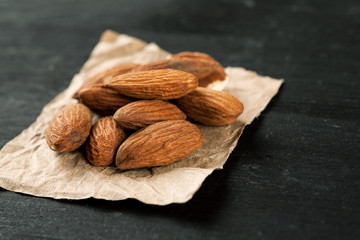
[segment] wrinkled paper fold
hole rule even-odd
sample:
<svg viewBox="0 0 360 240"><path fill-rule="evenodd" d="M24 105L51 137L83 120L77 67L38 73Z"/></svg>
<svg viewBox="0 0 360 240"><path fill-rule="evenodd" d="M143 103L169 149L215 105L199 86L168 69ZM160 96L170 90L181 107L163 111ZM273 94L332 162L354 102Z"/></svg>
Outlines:
<svg viewBox="0 0 360 240"><path fill-rule="evenodd" d="M224 90L231 93L243 102L245 110L235 123L221 127L215 127L198 125L204 137L204 145L183 160L167 166L127 171L120 171L113 167L94 167L87 162L79 151L61 154L51 151L46 143L45 134L48 125L55 113L66 104L77 102L71 98L73 94L88 77L116 65L133 62L142 64L163 59L170 55L153 43L148 44L138 39L122 34L117 34L111 31L106 31L103 35L79 73L75 75L67 89L45 106L36 121L27 129L6 144L0 152L0 187L12 191L20 192L37 196L59 199L83 199L92 197L109 200L120 200L132 198L148 204L163 205L174 203L183 203L189 200L199 188L205 179L209 175L216 169L221 169L236 145L245 125L250 124L255 117L259 116L271 99L278 91L283 81L267 77L260 76L254 72L237 67L227 67L226 71L230 80Z"/></svg>

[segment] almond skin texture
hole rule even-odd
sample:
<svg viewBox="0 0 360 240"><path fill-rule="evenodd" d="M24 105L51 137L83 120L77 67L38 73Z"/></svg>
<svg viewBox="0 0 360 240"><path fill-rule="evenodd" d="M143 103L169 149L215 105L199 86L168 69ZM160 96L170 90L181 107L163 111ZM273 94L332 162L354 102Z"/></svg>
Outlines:
<svg viewBox="0 0 360 240"><path fill-rule="evenodd" d="M242 103L239 100L229 93L222 91L213 90L201 87L198 87L196 90L183 97L176 100L176 104L187 116L189 118L199 122L205 125L209 125L220 126L229 124L234 122L237 118L243 111L244 108Z"/></svg>
<svg viewBox="0 0 360 240"><path fill-rule="evenodd" d="M116 166L121 170L168 165L184 158L192 152L202 146L203 142L203 138L200 131L196 125L184 120L172 120L168 121L164 121L153 124L135 133L125 140L120 146L117 152L116 159Z"/></svg>
<svg viewBox="0 0 360 240"><path fill-rule="evenodd" d="M197 52L193 52L185 51L183 52L182 52L172 55L173 59L175 57L190 58L199 59L203 59L215 61L216 60L209 55L204 53Z"/></svg>
<svg viewBox="0 0 360 240"><path fill-rule="evenodd" d="M79 93L79 100L88 107L95 112L99 113L101 115L111 115L115 113L120 107L124 106L129 103L135 101L136 99L122 95L115 91L114 90L97 85L93 85L83 89Z"/></svg>
<svg viewBox="0 0 360 240"><path fill-rule="evenodd" d="M139 65L138 64L128 63L130 64L125 64L116 66L99 73L85 80L81 87L78 90L73 96L73 98L78 99L79 99L79 93L82 89L87 88L90 86L97 85L102 85L102 84L106 78L107 79L117 75L120 75L128 72Z"/></svg>
<svg viewBox="0 0 360 240"><path fill-rule="evenodd" d="M161 100L141 100L134 102L130 103L123 107L117 110L113 117L118 124L123 128L127 130L137 130L151 124L162 121L171 120L186 120L186 115L176 106L168 102Z"/></svg>
<svg viewBox="0 0 360 240"><path fill-rule="evenodd" d="M203 78L211 74L219 64L219 63L209 56L209 55L197 52L184 52L170 56L170 58L156 62L147 64L141 65L137 67L132 70L134 72L141 71L145 71L159 69L166 69L164 68L179 70L184 71L190 73L194 75L198 78Z"/></svg>
<svg viewBox="0 0 360 240"><path fill-rule="evenodd" d="M215 71L214 71L209 75L203 78L199 79L199 87L206 87L210 84L215 81L224 81L226 77L226 74L223 67L219 64L218 67L216 67Z"/></svg>
<svg viewBox="0 0 360 240"><path fill-rule="evenodd" d="M123 129L117 125L112 116L107 116L99 119L93 126L90 132L89 138L86 143L86 158L92 165L97 166L108 166L114 162L116 152L121 143L126 139L126 135Z"/></svg>
<svg viewBox="0 0 360 240"><path fill-rule="evenodd" d="M70 104L61 109L53 118L48 127L46 134L46 141L49 146L53 151L62 152L66 152L73 151L80 147L86 140L89 134L91 127L92 120L90 111L85 105L81 104Z"/></svg>
<svg viewBox="0 0 360 240"><path fill-rule="evenodd" d="M131 72L137 72L153 70L166 69L170 69L169 65L171 61L170 58L168 59L166 59L150 63L141 65L131 70Z"/></svg>
<svg viewBox="0 0 360 240"><path fill-rule="evenodd" d="M158 70L154 70L138 72L134 72L120 75L112 78L109 82L105 82L105 86L114 90L121 94L132 97L143 99L158 99L163 100L179 98L196 89L198 85L198 79L193 75L183 71L168 69L162 69Z"/></svg>

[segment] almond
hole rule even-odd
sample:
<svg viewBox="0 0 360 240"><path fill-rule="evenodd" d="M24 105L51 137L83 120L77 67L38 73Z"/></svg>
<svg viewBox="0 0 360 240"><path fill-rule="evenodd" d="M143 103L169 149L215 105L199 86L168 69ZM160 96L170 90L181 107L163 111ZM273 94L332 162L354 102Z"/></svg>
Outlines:
<svg viewBox="0 0 360 240"><path fill-rule="evenodd" d="M244 108L242 103L235 97L229 93L222 91L213 90L201 87L198 87L196 90L188 94L183 97L176 100L176 104L188 117L205 125L212 125L217 126L226 125L236 121L237 117L242 113Z"/></svg>
<svg viewBox="0 0 360 240"><path fill-rule="evenodd" d="M193 52L185 51L173 55L170 57L187 58L201 59L214 61L216 60L209 55L204 53L198 52Z"/></svg>
<svg viewBox="0 0 360 240"><path fill-rule="evenodd" d="M126 135L123 129L117 125L112 116L108 116L101 118L95 123L91 129L89 137L86 143L86 158L92 165L97 166L107 166L114 162L116 152L120 144L126 139Z"/></svg>
<svg viewBox="0 0 360 240"><path fill-rule="evenodd" d="M128 104L121 108L117 110L113 117L118 124L123 128L129 130L137 130L151 124L162 121L169 120L182 120L186 119L186 115L177 107L173 104L162 100L140 100Z"/></svg>
<svg viewBox="0 0 360 240"><path fill-rule="evenodd" d="M134 63L130 63L128 64L124 64L113 67L97 74L85 80L83 84L81 86L73 96L73 98L78 99L79 99L79 92L83 89L96 84L101 85L104 81L105 79L110 78L113 76L120 75L128 72L139 65Z"/></svg>
<svg viewBox="0 0 360 240"><path fill-rule="evenodd" d="M171 61L170 58L168 59L166 59L150 63L141 65L131 70L131 72L137 72L153 70L164 69L170 69L170 67L169 65Z"/></svg>
<svg viewBox="0 0 360 240"><path fill-rule="evenodd" d="M200 131L197 126L184 120L170 120L168 121L164 121L153 124L133 134L122 143L119 148L116 155L116 166L121 170L146 167L150 167L168 165L184 158L192 152L202 146L203 142L203 138Z"/></svg>
<svg viewBox="0 0 360 240"><path fill-rule="evenodd" d="M160 99L162 100L179 98L196 89L198 85L198 79L192 74L182 71L170 69L162 69L158 70L154 70L139 72L134 72L120 75L112 78L109 82L105 82L105 86L115 90L121 94L132 97L143 99Z"/></svg>
<svg viewBox="0 0 360 240"><path fill-rule="evenodd" d="M72 151L80 147L84 143L88 136L91 128L92 119L90 110L86 106L82 104L70 104L61 109L53 118L48 127L46 134L46 139L47 143L52 150L59 152L67 152Z"/></svg>
<svg viewBox="0 0 360 240"><path fill-rule="evenodd" d="M226 74L224 68L219 64L211 74L203 78L199 79L199 86L202 87L206 87L210 84L216 81L224 81L226 78Z"/></svg>
<svg viewBox="0 0 360 240"><path fill-rule="evenodd" d="M171 56L167 59L152 63L142 65L137 67L132 70L134 72L141 71L145 71L159 69L172 69L184 71L190 73L194 75L198 78L203 78L211 74L219 64L219 63L212 58L206 54L195 52L181 52L183 53L176 54Z"/></svg>
<svg viewBox="0 0 360 240"><path fill-rule="evenodd" d="M135 99L130 97L125 96L111 89L107 88L98 85L94 85L83 89L79 92L79 100L88 107L95 112L99 113L101 115L111 115L115 113L119 108L131 102L135 101Z"/></svg>

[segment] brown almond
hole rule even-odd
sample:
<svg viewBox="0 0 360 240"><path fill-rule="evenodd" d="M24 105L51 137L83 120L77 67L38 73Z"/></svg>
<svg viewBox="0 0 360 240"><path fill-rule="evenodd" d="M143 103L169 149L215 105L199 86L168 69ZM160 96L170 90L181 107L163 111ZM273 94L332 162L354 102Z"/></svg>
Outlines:
<svg viewBox="0 0 360 240"><path fill-rule="evenodd" d="M124 131L121 127L117 125L112 116L107 116L101 118L95 123L91 129L89 137L86 143L86 158L92 165L97 166L108 166L114 162L116 152L121 143L126 139L126 135Z"/></svg>
<svg viewBox="0 0 360 240"><path fill-rule="evenodd" d="M182 52L172 55L172 57L190 58L203 59L214 61L216 60L209 55L204 53L199 52L195 52L185 51L183 52Z"/></svg>
<svg viewBox="0 0 360 240"><path fill-rule="evenodd" d="M110 88L124 95L142 99L160 99L162 100L179 98L196 89L198 85L198 79L192 74L182 71L170 69L161 69L159 70L154 70L138 72L134 72L120 75L112 78L109 82L105 82L105 86Z"/></svg>
<svg viewBox="0 0 360 240"><path fill-rule="evenodd" d="M226 125L236 121L237 117L242 113L244 108L242 103L235 97L229 93L222 91L213 90L201 87L198 87L196 90L190 93L183 97L176 100L176 104L188 117L205 125L212 125L217 126Z"/></svg>
<svg viewBox="0 0 360 240"><path fill-rule="evenodd" d="M48 127L46 134L46 139L47 143L52 150L59 152L67 152L75 150L81 146L84 143L88 136L91 128L92 119L90 110L86 106L82 104L70 104L61 109L53 118Z"/></svg>
<svg viewBox="0 0 360 240"><path fill-rule="evenodd" d="M131 70L131 72L137 72L153 70L163 69L167 69L170 68L169 65L171 60L169 59L166 59L162 60L146 64L140 65Z"/></svg>
<svg viewBox="0 0 360 240"><path fill-rule="evenodd" d="M134 63L130 63L128 64L124 64L116 66L101 72L85 80L83 84L81 86L73 96L73 98L78 99L79 99L79 92L83 89L93 85L102 85L102 84L106 78L107 79L117 75L120 75L128 72L139 65Z"/></svg>
<svg viewBox="0 0 360 240"><path fill-rule="evenodd" d="M120 169L130 169L146 167L150 167L168 165L184 158L192 152L202 146L203 142L203 138L200 131L196 125L184 120L171 120L169 121L164 121L153 124L135 133L126 139L120 146L116 155L116 166Z"/></svg>
<svg viewBox="0 0 360 240"><path fill-rule="evenodd" d="M79 93L79 100L88 107L95 112L99 113L101 115L111 115L115 113L119 108L131 102L135 101L135 99L121 94L111 89L107 88L97 85L93 85L83 89Z"/></svg>
<svg viewBox="0 0 360 240"><path fill-rule="evenodd" d="M199 87L206 87L210 84L216 81L224 81L226 78L226 74L224 68L219 64L213 72L209 75L203 78L200 78L199 81Z"/></svg>
<svg viewBox="0 0 360 240"><path fill-rule="evenodd" d="M123 128L129 130L137 130L151 124L162 121L171 120L182 120L186 119L186 115L177 107L173 104L162 100L140 100L128 104L124 106L117 110L113 117L118 124Z"/></svg>
<svg viewBox="0 0 360 240"><path fill-rule="evenodd" d="M141 71L145 71L159 69L166 69L164 68L179 70L184 71L190 73L194 75L198 78L203 78L211 74L219 64L219 63L212 58L208 55L203 53L193 52L183 52L178 54L173 55L168 59L162 60L157 62L141 65L137 67L132 70L134 72Z"/></svg>

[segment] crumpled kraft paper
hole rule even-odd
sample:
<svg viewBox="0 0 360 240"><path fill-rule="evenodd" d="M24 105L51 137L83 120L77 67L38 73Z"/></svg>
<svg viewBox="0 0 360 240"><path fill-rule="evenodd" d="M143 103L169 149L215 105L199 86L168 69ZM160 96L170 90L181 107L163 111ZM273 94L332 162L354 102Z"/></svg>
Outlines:
<svg viewBox="0 0 360 240"><path fill-rule="evenodd" d="M67 104L75 102L72 95L89 76L116 65L131 62L143 64L165 58L169 54L162 50L154 43L148 44L140 40L123 34L119 35L111 31L106 31L103 35L79 73L75 75L67 89L45 106L37 119L31 126L5 145L0 152L0 187L9 190L44 197L59 199L84 199L90 197L109 200L120 200L132 198L148 204L165 205L172 203L183 203L189 200L199 188L205 179L209 175L216 169L221 169L235 147L244 127L252 122L255 117L259 116L271 99L278 91L283 81L267 77L260 76L254 72L237 67L227 67L226 71L230 80L224 90L231 93L243 102L245 110L235 123L227 126L217 127L198 125L204 137L204 143L202 147L191 154L183 160L168 166L126 171L121 171L113 167L94 167L87 162L79 151L61 154L51 151L45 141L45 134L47 127L53 116L58 110Z"/></svg>

